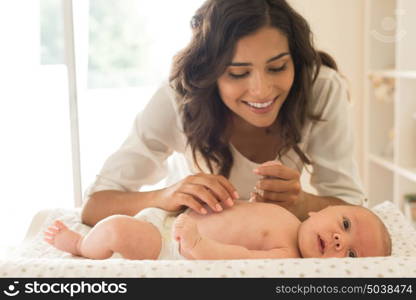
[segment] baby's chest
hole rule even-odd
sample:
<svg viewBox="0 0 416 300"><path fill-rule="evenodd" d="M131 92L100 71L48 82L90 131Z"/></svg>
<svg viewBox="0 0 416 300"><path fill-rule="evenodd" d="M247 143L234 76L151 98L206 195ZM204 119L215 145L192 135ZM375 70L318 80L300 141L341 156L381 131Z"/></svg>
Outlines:
<svg viewBox="0 0 416 300"><path fill-rule="evenodd" d="M257 239L258 237L257 244L258 250L267 250L277 248L286 248L290 247L290 248L295 246L296 236L294 235L292 230L288 229L272 227L259 228L257 235ZM253 233L254 236L257 233Z"/></svg>
<svg viewBox="0 0 416 300"><path fill-rule="evenodd" d="M217 227L215 232L211 232L211 237L221 242L235 245L239 245L251 250L267 250L275 248L291 247L293 245L295 238L292 231L288 228L281 227L281 224L277 224L277 222L261 222L257 219L252 222L247 218L243 224L245 225L236 223L232 224L228 223L226 229Z"/></svg>

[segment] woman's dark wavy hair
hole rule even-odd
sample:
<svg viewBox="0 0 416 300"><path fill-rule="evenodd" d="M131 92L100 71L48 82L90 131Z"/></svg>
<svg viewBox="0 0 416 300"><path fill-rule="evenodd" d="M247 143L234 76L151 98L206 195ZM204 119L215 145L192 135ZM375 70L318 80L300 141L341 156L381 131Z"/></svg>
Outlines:
<svg viewBox="0 0 416 300"><path fill-rule="evenodd" d="M190 43L174 57L169 80L171 86L177 93L184 132L191 147L195 164L201 169L195 153L200 153L212 173L220 174L228 178L233 162L227 130L231 125L230 118L232 113L220 98L217 83L218 78L223 74L233 57L237 41L246 36L254 33L263 27L270 26L279 30L287 38L295 70L294 82L274 124L280 128L279 133L283 144L279 151L280 157L292 148L299 156L303 164L311 164L310 160L297 145L301 140L301 132L307 117L319 121L321 116L312 116L308 105L312 92L312 86L317 77L322 64L337 70L336 62L327 54L314 49L312 32L306 20L300 15L284 0L207 0L197 11L191 22L193 33ZM215 172L212 163L217 164Z"/></svg>

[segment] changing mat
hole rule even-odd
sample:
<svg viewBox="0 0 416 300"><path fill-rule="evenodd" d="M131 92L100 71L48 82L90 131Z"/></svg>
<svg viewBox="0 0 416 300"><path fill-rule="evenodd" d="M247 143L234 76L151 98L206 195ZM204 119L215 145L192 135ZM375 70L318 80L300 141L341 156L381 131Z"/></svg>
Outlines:
<svg viewBox="0 0 416 300"><path fill-rule="evenodd" d="M72 229L83 234L87 233L91 228L80 223L80 211L75 209L71 210L57 209L41 212L35 216L24 243L5 259L0 260L0 277L275 277L416 277L416 231L403 215L395 204L391 202L385 202L376 206L372 210L381 217L390 232L392 240L392 256L388 257L309 259L267 259L245 260L218 260L214 261L196 260L167 260L153 261L149 260L137 261L118 258L103 260L92 260L73 256L55 249L43 241L43 231L56 219L61 219Z"/></svg>

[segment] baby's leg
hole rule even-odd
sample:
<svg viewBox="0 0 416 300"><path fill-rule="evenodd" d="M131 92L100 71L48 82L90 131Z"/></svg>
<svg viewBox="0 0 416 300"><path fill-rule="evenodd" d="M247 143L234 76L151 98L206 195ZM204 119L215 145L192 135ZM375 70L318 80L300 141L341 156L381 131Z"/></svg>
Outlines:
<svg viewBox="0 0 416 300"><path fill-rule="evenodd" d="M127 216L121 215L117 215L108 217L97 223L85 237L82 237L78 234L70 230L61 222L61 229L55 234L44 235L50 238L49 243L61 250L77 255L93 259L105 259L111 257L114 252L119 252L125 259L156 259L160 253L161 245L161 236L157 228L150 223Z"/></svg>
<svg viewBox="0 0 416 300"><path fill-rule="evenodd" d="M92 229L84 238L80 245L81 252L84 256L93 258L97 248L101 243L106 252L100 252L107 258L115 252L120 253L124 258L137 260L148 259L156 259L159 255L162 243L161 236L158 229L152 224L129 216L121 215L115 215L106 218L98 223Z"/></svg>

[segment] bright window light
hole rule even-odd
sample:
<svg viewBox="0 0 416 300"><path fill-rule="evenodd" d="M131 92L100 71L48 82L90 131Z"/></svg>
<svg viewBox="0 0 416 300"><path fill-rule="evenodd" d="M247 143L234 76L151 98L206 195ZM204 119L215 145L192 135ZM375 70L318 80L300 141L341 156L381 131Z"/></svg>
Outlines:
<svg viewBox="0 0 416 300"><path fill-rule="evenodd" d="M62 1L52 0L29 1L25 0L0 1L0 35L2 39L2 50L0 58L0 78L2 85L0 92L0 133L2 144L0 159L2 190L2 208L0 212L0 227L12 230L3 230L0 250L9 245L15 245L22 240L34 214L43 208L74 207L72 173L70 122L69 114L67 72L64 62L64 41ZM154 1L132 0L81 0L74 2L75 49L76 55L81 154L81 173L83 190L93 181L107 157L119 147L129 131L135 116L145 105L157 86L168 77L173 55L186 45L190 37L190 19L203 0Z"/></svg>

